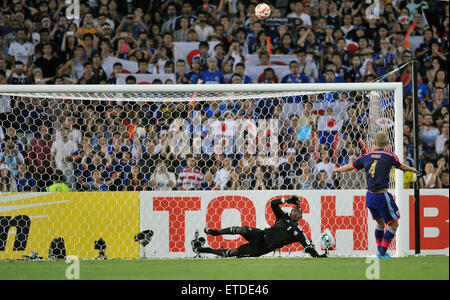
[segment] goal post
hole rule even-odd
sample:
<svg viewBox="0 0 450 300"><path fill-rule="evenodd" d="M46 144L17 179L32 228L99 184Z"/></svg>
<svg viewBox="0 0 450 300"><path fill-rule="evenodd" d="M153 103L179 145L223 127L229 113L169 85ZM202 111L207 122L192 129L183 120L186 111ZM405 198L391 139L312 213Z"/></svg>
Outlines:
<svg viewBox="0 0 450 300"><path fill-rule="evenodd" d="M85 132L88 132L93 154L85 159L80 148L73 151L70 170L62 175L72 178L71 191L82 193L83 202L90 197L88 192L96 189L94 170L99 170L105 187L95 191L108 193L92 201L92 208L98 208L98 199L105 199L116 193L123 199L110 207L114 210L128 202L126 191L139 191L138 196L129 196L138 214L133 213L131 206L124 209L127 218L139 220L121 223L134 233L157 225L144 216L160 211L169 211L160 221L166 220L164 238L156 231L152 241L158 244L157 256L186 257L192 253L183 246L189 244L192 228L214 222L231 225L229 220L253 220L258 227L266 227L270 222L270 217L250 216L267 208L263 205L240 208L241 199L264 195L255 174L246 174L246 169L263 173L265 188L270 199L279 195L296 194L310 198L316 193L320 195L313 205L309 203L306 210L319 209L328 199L332 199L331 212L310 212L317 220L310 219L312 240L316 243L321 232L336 223L326 221L328 217L341 213L345 216L353 209L363 209L365 217L370 218L366 208L347 203L341 206L340 200L358 189L358 195L364 195L365 179L361 177L337 177L333 174L320 180L318 176L327 166L317 167L327 154L331 162L343 164L371 149L371 139L379 129L386 131L390 139L390 149L403 163L403 92L401 83L332 83L328 84L244 84L154 85L0 85L0 99L7 98L16 105L9 113L17 119L0 122L4 133L8 135L8 128L13 127L28 151L34 151L29 146L43 122L32 119L38 105L51 127L58 126L51 134L54 141L60 138L67 119L76 114L80 133L69 136L79 145L84 143ZM403 187L403 173L396 169L391 178L390 192L394 194L402 219L396 236L395 256L408 255L409 241L409 201ZM133 164L123 165L114 148L114 134L124 128L122 135L127 137L122 146L126 148L121 155L129 155L141 171L146 168L144 191L129 186ZM307 155L312 179L310 188L301 188L297 179L304 171L284 170L283 165L289 161L289 153L296 154L295 162L298 169ZM160 156L165 146L160 142L168 136L167 152L163 156L173 176L159 186L155 174L161 160L145 153L151 149ZM340 231L335 253L343 256L370 255L370 251L346 251L353 247L354 239L342 242L349 234L338 228L331 231ZM230 209L239 209L241 219L226 211L227 218L215 214L213 210L223 212L221 204L216 203L218 198L237 202ZM0 211L0 218L8 216L8 203L19 201L21 196L2 192ZM33 166L35 181L39 178L45 187L37 192L47 192L53 177L43 177L38 166ZM71 202L58 195L49 193L38 196L41 202ZM162 199L171 196L193 199L186 208ZM190 154L202 168L201 177L188 166ZM234 172L222 172L228 156L232 162ZM203 189L201 183L206 182L208 175L213 177L213 185ZM113 237L127 240L129 233L116 232ZM129 250L132 246L128 243L125 257L134 257L135 252ZM371 244L373 222L368 224L368 239ZM18 166L3 166L19 176ZM152 165L139 164L143 156L152 161ZM103 107L94 119L88 120L96 111L98 103ZM184 213L188 208L202 213L189 215ZM74 199L72 204L74 209L86 210L87 205L81 209ZM186 222L186 226L176 229L168 228ZM113 115L121 116L119 121L107 119ZM95 222L101 222L102 216L95 213ZM99 160L97 167L89 169L95 159ZM172 217L174 212L181 212L183 217ZM251 156L248 161L242 162L248 152ZM220 164L210 158L220 156ZM108 225L118 229L110 219ZM26 203L18 208L34 205ZM354 129L357 124L364 124L358 129ZM306 119L306 125L297 125ZM272 151L281 155L271 156ZM217 240L214 245L222 246ZM208 216L211 209L214 216ZM181 173L189 169L189 174ZM194 216L203 220L193 220ZM108 212L108 217L115 213ZM0 239L0 256L2 244Z"/></svg>

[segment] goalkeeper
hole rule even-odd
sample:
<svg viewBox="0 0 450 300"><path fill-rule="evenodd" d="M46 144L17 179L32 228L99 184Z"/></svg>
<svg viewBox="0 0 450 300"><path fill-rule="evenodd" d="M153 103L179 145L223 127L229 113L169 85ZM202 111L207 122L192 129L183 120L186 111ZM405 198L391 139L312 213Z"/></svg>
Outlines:
<svg viewBox="0 0 450 300"><path fill-rule="evenodd" d="M286 199L276 199L271 201L271 206L276 218L274 225L263 230L256 228L244 226L245 227L233 227L217 230L209 228L205 228L205 233L215 236L226 234L238 234L244 237L249 242L235 249L213 249L209 247L198 247L193 250L199 253L210 253L224 257L258 257L273 251L291 243L298 242L304 247L305 251L313 257L327 257L327 252L319 255L310 241L306 236L297 222L302 218L302 211L299 205L299 199L296 195ZM283 212L279 205L284 203L288 203L297 205L292 210L290 214Z"/></svg>

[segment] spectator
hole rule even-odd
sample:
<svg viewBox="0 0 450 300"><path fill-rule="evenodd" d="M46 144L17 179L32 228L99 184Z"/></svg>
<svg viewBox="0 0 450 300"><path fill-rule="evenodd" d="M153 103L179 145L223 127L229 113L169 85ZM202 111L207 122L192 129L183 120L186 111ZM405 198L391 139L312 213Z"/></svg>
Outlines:
<svg viewBox="0 0 450 300"><path fill-rule="evenodd" d="M441 170L435 168L433 163L431 162L426 162L424 170L425 170L425 174L421 177L419 178L419 182L420 188L442 188L442 183L438 175L436 174Z"/></svg>
<svg viewBox="0 0 450 300"><path fill-rule="evenodd" d="M208 67L208 69L204 71L201 71L199 75L199 79L198 83L209 84L220 84L224 83L224 76L222 72L217 69L217 59L214 57L209 57L207 61Z"/></svg>
<svg viewBox="0 0 450 300"><path fill-rule="evenodd" d="M269 67L266 67L263 72L258 78L258 83L278 83L278 78L273 68Z"/></svg>
<svg viewBox="0 0 450 300"><path fill-rule="evenodd" d="M18 191L17 187L17 184L9 169L5 165L1 164L0 165L0 192L4 193L11 192L16 192Z"/></svg>
<svg viewBox="0 0 450 300"><path fill-rule="evenodd" d="M302 20L302 24L306 26L310 26L312 25L311 18L306 12L305 14L305 9L303 1L298 0L291 2L293 3L291 7L292 12L288 14L287 15L288 18L299 18Z"/></svg>
<svg viewBox="0 0 450 300"><path fill-rule="evenodd" d="M205 179L201 184L201 190L214 190L216 189L216 185L214 181L214 176L210 171L206 171L205 174Z"/></svg>
<svg viewBox="0 0 450 300"><path fill-rule="evenodd" d="M24 157L17 148L13 141L10 139L8 139L5 144L5 147L0 154L0 164L2 165L6 165L12 177L13 177L17 176L18 172L18 167L19 165L24 163L25 161Z"/></svg>
<svg viewBox="0 0 450 300"><path fill-rule="evenodd" d="M84 38L86 34L97 35L102 35L103 33L101 26L95 26L94 21L94 19L92 13L86 13L83 18L82 25L77 29L76 33L77 37L78 37L82 39Z"/></svg>
<svg viewBox="0 0 450 300"><path fill-rule="evenodd" d="M109 186L118 174L115 174L114 177L109 180L105 180L103 179L100 171L98 170L94 170L92 174L91 180L87 183L84 184L84 187L87 188L87 191L100 191L105 192L103 191L108 191Z"/></svg>
<svg viewBox="0 0 450 300"><path fill-rule="evenodd" d="M50 159L52 168L55 169L60 170L70 183L74 183L75 181L74 175L73 160L72 153L78 149L77 143L70 139L68 130L62 128L61 133L61 139L56 140L52 143L51 154Z"/></svg>
<svg viewBox="0 0 450 300"><path fill-rule="evenodd" d="M166 191L173 190L176 186L176 179L175 174L167 169L166 163L162 160L158 160L156 163L154 172L151 175L149 180L150 184L149 184L152 189L156 191Z"/></svg>
<svg viewBox="0 0 450 300"><path fill-rule="evenodd" d="M299 49L296 53L298 61L299 73L302 74L306 75L309 81L309 82L314 83L312 82L317 82L318 76L318 71L317 67L314 62L313 57L313 53L309 52L307 53L305 50Z"/></svg>
<svg viewBox="0 0 450 300"><path fill-rule="evenodd" d="M308 83L310 82L308 77L302 72L300 72L299 65L300 64L296 61L291 61L289 64L289 69L291 73L283 77L281 83Z"/></svg>
<svg viewBox="0 0 450 300"><path fill-rule="evenodd" d="M59 58L54 56L53 53L53 48L51 44L52 43L47 43L43 44L42 52L42 56L35 61L34 63L35 67L40 68L42 71L42 75L44 78L48 78L53 77L56 75L57 69L61 62Z"/></svg>
<svg viewBox="0 0 450 300"><path fill-rule="evenodd" d="M140 167L137 165L133 165L130 172L126 175L123 181L123 186L122 190L127 191L144 191L148 189L149 182L145 175L140 171ZM111 179L113 180L121 174L119 174L113 173ZM109 185L112 183L111 181Z"/></svg>
<svg viewBox="0 0 450 300"><path fill-rule="evenodd" d="M172 32L172 30L173 24L176 19L177 15L176 16L177 11L176 6L173 2L167 2L165 3L169 3L166 9L167 16L161 28L161 31L164 35L164 33L168 33ZM186 18L186 19L189 23L189 19ZM177 41L176 39L173 40Z"/></svg>
<svg viewBox="0 0 450 300"><path fill-rule="evenodd" d="M313 177L311 173L310 168L307 161L303 160L300 164L300 168L301 172L299 177L298 180L298 184L296 188L296 189L303 190L309 190L313 188Z"/></svg>
<svg viewBox="0 0 450 300"><path fill-rule="evenodd" d="M189 20L188 18L183 16L180 20L180 29L179 29L174 32L173 38L175 42L188 42L189 38L189 33L190 29L189 24ZM196 30L195 32L197 36L196 40L198 40L198 34Z"/></svg>
<svg viewBox="0 0 450 300"><path fill-rule="evenodd" d="M197 18L195 22L194 29L197 33L198 39L200 41L207 41L208 37L213 33L214 33L214 29L211 25L207 24L207 14L204 12L200 12L197 14Z"/></svg>
<svg viewBox="0 0 450 300"><path fill-rule="evenodd" d="M37 180L37 186L42 190L45 186L45 182L48 182L51 178L52 173L53 175L53 170L51 167L51 151L53 142L47 125L41 125L39 129L39 133L37 137L32 140L28 148L29 158L32 166L36 172Z"/></svg>
<svg viewBox="0 0 450 300"><path fill-rule="evenodd" d="M233 165L232 167L231 157L227 157L223 160L222 164L222 168L219 169L215 175L214 180L215 183L217 187L217 189L221 190L225 190L228 183L230 179L230 176L233 171Z"/></svg>
<svg viewBox="0 0 450 300"><path fill-rule="evenodd" d="M439 129L433 126L433 119L431 114L427 113L428 114L424 115L423 121L423 125L419 130L419 136L422 141L423 141L424 145L425 146L429 148L428 152L433 151L435 148L435 143L436 139L440 134Z"/></svg>
<svg viewBox="0 0 450 300"><path fill-rule="evenodd" d="M316 175L321 171L325 171L327 176L326 177L327 184L333 185L333 175L332 170L335 165L331 160L330 154L328 150L324 150L320 152L320 161L316 166L313 173Z"/></svg>
<svg viewBox="0 0 450 300"><path fill-rule="evenodd" d="M261 166L257 166L254 171L254 179L251 186L251 189L256 190L264 190L268 189L266 186L265 172L263 171L263 167Z"/></svg>
<svg viewBox="0 0 450 300"><path fill-rule="evenodd" d="M78 45L75 49L75 54L73 58L67 61L64 65L59 68L57 72L59 76L67 76L74 79L78 79L82 78L86 70L85 69L85 65L86 61L84 53L84 49L82 45Z"/></svg>
<svg viewBox="0 0 450 300"><path fill-rule="evenodd" d="M198 83L198 81L200 74L200 65L199 60L198 58L194 58L191 63L191 69L188 73L188 79L192 82L190 83L194 84Z"/></svg>
<svg viewBox="0 0 450 300"><path fill-rule="evenodd" d="M15 178L17 185L18 192L37 192L38 190L36 181L32 178L31 173L27 170L27 166L25 164L21 164L18 168L18 172Z"/></svg>
<svg viewBox="0 0 450 300"><path fill-rule="evenodd" d="M102 59L99 52L98 53L97 51L92 54L92 60L93 76L98 79L99 82L105 81L107 80L107 76L105 71L102 66Z"/></svg>
<svg viewBox="0 0 450 300"><path fill-rule="evenodd" d="M33 61L34 49L34 45L28 41L27 34L28 34L25 28L21 28L17 30L17 41L11 43L9 47L7 59L12 65L18 62L22 62L22 64L28 68L30 67Z"/></svg>
<svg viewBox="0 0 450 300"><path fill-rule="evenodd" d="M186 63L184 60L180 59L176 61L176 83L179 84L190 84L191 82L189 78L189 74L186 71Z"/></svg>
<svg viewBox="0 0 450 300"><path fill-rule="evenodd" d="M177 30L181 28L180 21L181 23L181 18L184 17L188 19L189 21L189 27L193 26L197 18L192 12L192 5L190 2L186 1L184 2L183 2L180 15L178 15L173 23L172 28L173 31Z"/></svg>
<svg viewBox="0 0 450 300"><path fill-rule="evenodd" d="M345 81L348 82L360 82L361 78L362 80L361 67L362 65L360 56L355 55L352 59L352 64L345 75Z"/></svg>
<svg viewBox="0 0 450 300"><path fill-rule="evenodd" d="M435 151L437 155L441 155L444 151L444 145L449 139L449 124L448 122L444 122L442 126L441 133L441 134L436 137L435 144Z"/></svg>
<svg viewBox="0 0 450 300"><path fill-rule="evenodd" d="M11 69L11 71L7 81L9 85L10 84L26 84L30 83L30 79L27 74L25 65L20 61L16 61Z"/></svg>
<svg viewBox="0 0 450 300"><path fill-rule="evenodd" d="M119 74L121 74L123 70L123 65L119 62L115 62L113 66L113 71L110 78L107 79L107 83L110 84L116 84L119 76Z"/></svg>
<svg viewBox="0 0 450 300"><path fill-rule="evenodd" d="M301 171L296 160L296 148L288 148L286 151L286 161L280 164L278 169L280 176L280 189L295 189L298 185L300 173Z"/></svg>
<svg viewBox="0 0 450 300"><path fill-rule="evenodd" d="M333 185L327 181L328 176L325 170L321 170L315 175L315 179L313 183L313 189L318 190L325 190L332 189Z"/></svg>
<svg viewBox="0 0 450 300"><path fill-rule="evenodd" d="M138 61L138 72L137 70L136 74L150 74L152 73L148 71L148 61L144 59L142 59Z"/></svg>
<svg viewBox="0 0 450 300"><path fill-rule="evenodd" d="M78 84L84 84L82 85L89 84L99 84L100 82L100 78L96 76L95 75L93 71L93 66L91 62L86 62L84 65L84 72L81 78L78 79Z"/></svg>
<svg viewBox="0 0 450 300"><path fill-rule="evenodd" d="M16 147L19 151L24 157L27 156L27 153L24 145L20 140L17 134L17 131L13 128L15 127L9 127L6 131L6 133L4 137L3 136L3 140L0 144L0 148L2 151L5 150L6 144L7 141L10 140L14 143Z"/></svg>
<svg viewBox="0 0 450 300"><path fill-rule="evenodd" d="M154 65L153 66L153 73L159 73L157 72L164 73L164 68L167 62L171 61L171 51L168 47L164 46L159 46L156 50L152 58L151 57L149 63Z"/></svg>
<svg viewBox="0 0 450 300"><path fill-rule="evenodd" d="M200 188L201 183L204 179L204 175L196 166L196 161L192 155L187 155L186 157L187 163L187 167L182 170L179 174L177 182L178 186L180 190L196 190Z"/></svg>

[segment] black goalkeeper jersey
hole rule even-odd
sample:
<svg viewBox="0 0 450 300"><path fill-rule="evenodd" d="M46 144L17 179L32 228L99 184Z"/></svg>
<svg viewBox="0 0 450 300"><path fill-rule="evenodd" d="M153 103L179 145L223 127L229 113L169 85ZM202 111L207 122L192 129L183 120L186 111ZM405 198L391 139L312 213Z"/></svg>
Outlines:
<svg viewBox="0 0 450 300"><path fill-rule="evenodd" d="M292 225L289 215L283 211L280 207L282 203L280 199L276 199L271 201L271 207L276 218L275 223L271 227L264 229L264 236L265 242L268 248L272 251L276 249L282 248L284 246L295 242L299 242L303 247L308 247L311 243L304 233L302 229L298 224Z"/></svg>

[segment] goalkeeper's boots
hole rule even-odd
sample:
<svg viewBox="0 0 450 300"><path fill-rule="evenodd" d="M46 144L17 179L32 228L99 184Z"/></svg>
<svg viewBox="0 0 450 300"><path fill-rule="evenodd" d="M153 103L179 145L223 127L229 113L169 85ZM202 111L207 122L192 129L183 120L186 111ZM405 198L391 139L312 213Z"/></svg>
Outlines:
<svg viewBox="0 0 450 300"><path fill-rule="evenodd" d="M214 236L216 236L220 235L219 230L215 230L210 228L204 228L204 232L207 234Z"/></svg>

